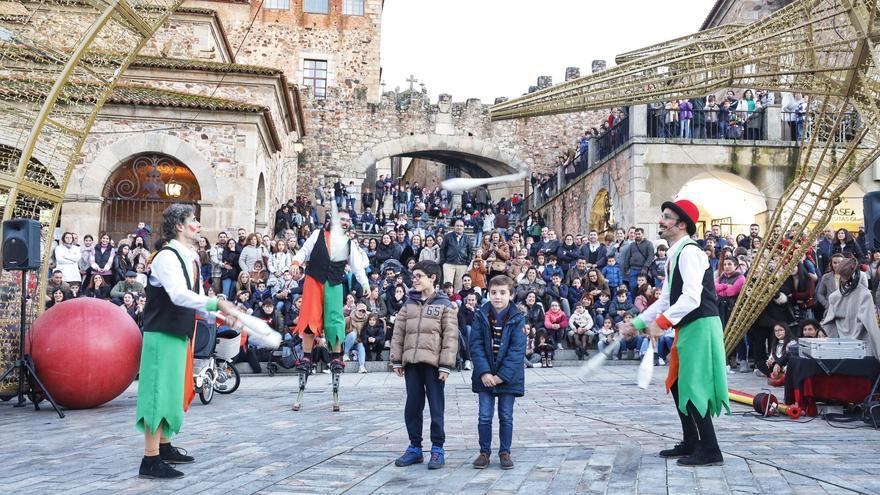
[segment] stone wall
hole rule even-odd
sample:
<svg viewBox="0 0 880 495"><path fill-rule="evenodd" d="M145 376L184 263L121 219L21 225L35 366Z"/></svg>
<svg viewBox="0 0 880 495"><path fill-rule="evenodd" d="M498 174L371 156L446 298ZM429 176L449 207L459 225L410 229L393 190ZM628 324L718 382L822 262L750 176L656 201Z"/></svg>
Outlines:
<svg viewBox="0 0 880 495"><path fill-rule="evenodd" d="M363 93L371 101L378 101L381 66L379 57L382 7L382 0L365 0L365 16L342 16L342 0L331 0L329 15L302 13L303 0L291 0L290 10L268 9L264 8L257 12L258 2L247 4L200 0L185 1L185 6L215 9L222 22L233 51L237 51L235 62L272 67L282 70L292 83L303 84L302 62L305 58L328 60L328 87L338 87L344 95L350 96Z"/></svg>
<svg viewBox="0 0 880 495"><path fill-rule="evenodd" d="M548 172L552 170L554 157L564 148L575 147L578 138L586 128L598 125L607 115L607 111L596 111L496 122L489 120L489 106L476 99L470 99L465 102L445 104L431 104L426 94L416 93L410 98L396 98L394 93L387 93L379 104L373 104L363 99L346 99L333 90L325 100L318 100L310 96L308 91L303 91L302 98L307 117L305 145L306 149L298 189L302 191L311 190L320 178L340 176L347 180L364 180L368 167L357 163L360 156L383 143L416 135L455 136L480 140L507 154L533 171ZM424 151L431 151L431 147L426 145Z"/></svg>

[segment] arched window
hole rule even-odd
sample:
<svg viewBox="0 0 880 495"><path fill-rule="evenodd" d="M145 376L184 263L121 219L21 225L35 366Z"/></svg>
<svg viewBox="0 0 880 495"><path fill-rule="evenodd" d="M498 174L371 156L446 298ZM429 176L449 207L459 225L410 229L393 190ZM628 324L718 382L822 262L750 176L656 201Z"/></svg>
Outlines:
<svg viewBox="0 0 880 495"><path fill-rule="evenodd" d="M123 162L111 175L104 187L103 198L101 230L111 233L115 240L135 231L139 222L145 222L155 232L159 227L163 210L173 203L191 204L195 207L197 217L201 211L198 202L201 198L199 184L192 171L184 164L172 156L161 154L145 154L134 156Z"/></svg>

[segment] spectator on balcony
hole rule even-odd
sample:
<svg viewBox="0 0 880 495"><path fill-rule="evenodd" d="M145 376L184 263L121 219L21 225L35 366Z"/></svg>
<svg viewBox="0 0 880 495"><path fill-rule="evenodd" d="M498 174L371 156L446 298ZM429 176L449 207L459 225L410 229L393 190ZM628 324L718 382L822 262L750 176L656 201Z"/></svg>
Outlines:
<svg viewBox="0 0 880 495"><path fill-rule="evenodd" d="M689 100L693 114L692 125L692 137L702 139L706 137L705 133L706 129L705 103L705 99L701 98L694 98Z"/></svg>
<svg viewBox="0 0 880 495"><path fill-rule="evenodd" d="M678 101L679 115L679 123L680 127L679 134L680 138L690 139L693 137L691 125L693 117L693 106L690 101L691 100L683 99Z"/></svg>
<svg viewBox="0 0 880 495"><path fill-rule="evenodd" d="M664 127L665 131L663 137L674 137L678 135L679 129L679 117L680 117L678 100L673 100L666 103L664 108L665 112L665 125Z"/></svg>
<svg viewBox="0 0 880 495"><path fill-rule="evenodd" d="M758 140L762 138L762 134L764 117L764 106L759 99L758 101L754 101L754 111L750 113L745 123L745 127L746 139L753 140Z"/></svg>
<svg viewBox="0 0 880 495"><path fill-rule="evenodd" d="M705 137L711 139L719 139L719 118L720 106L717 104L715 95L708 95L704 109L705 121Z"/></svg>

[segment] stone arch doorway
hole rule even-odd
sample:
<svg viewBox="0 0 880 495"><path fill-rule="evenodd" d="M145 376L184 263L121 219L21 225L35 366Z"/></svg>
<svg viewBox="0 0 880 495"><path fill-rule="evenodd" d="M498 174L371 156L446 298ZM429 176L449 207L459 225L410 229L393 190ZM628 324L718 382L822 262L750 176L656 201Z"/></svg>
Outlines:
<svg viewBox="0 0 880 495"><path fill-rule="evenodd" d="M102 196L104 200L102 205L100 231L110 233L113 239L119 239L134 231L139 222L145 222L156 234L160 228L162 212L172 203L192 204L195 208L197 218L200 214L201 190L198 181L190 168L174 157L160 153L137 154L122 162L112 173L104 185Z"/></svg>
<svg viewBox="0 0 880 495"><path fill-rule="evenodd" d="M720 172L707 172L696 176L683 185L675 199L688 199L698 206L700 213L700 220L697 226L698 234L702 236L705 231L713 225L719 225L723 235L748 233L750 223L758 223L763 230L766 226L760 224L766 219L767 209L766 196L751 182L736 175Z"/></svg>
<svg viewBox="0 0 880 495"><path fill-rule="evenodd" d="M600 240L604 233L614 230L615 226L613 204L608 189L602 187L595 196L593 202L590 212L589 223L589 230L595 230L600 236Z"/></svg>

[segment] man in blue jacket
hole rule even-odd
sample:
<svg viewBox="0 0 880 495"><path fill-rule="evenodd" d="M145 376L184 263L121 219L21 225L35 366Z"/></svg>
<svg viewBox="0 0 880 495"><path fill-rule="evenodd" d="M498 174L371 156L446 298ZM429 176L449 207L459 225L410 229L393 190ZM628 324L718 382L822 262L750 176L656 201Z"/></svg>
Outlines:
<svg viewBox="0 0 880 495"><path fill-rule="evenodd" d="M488 286L488 304L484 304L474 315L469 347L473 364L472 381L472 390L479 395L478 429L480 452L473 464L474 469L488 468L491 448L492 424L496 399L498 403L499 431L500 442L499 457L502 470L514 468L510 455L513 432L513 409L515 398L524 396L524 373L523 362L525 355L527 338L523 331L525 319L511 300L514 281L505 275L498 275L490 280Z"/></svg>

